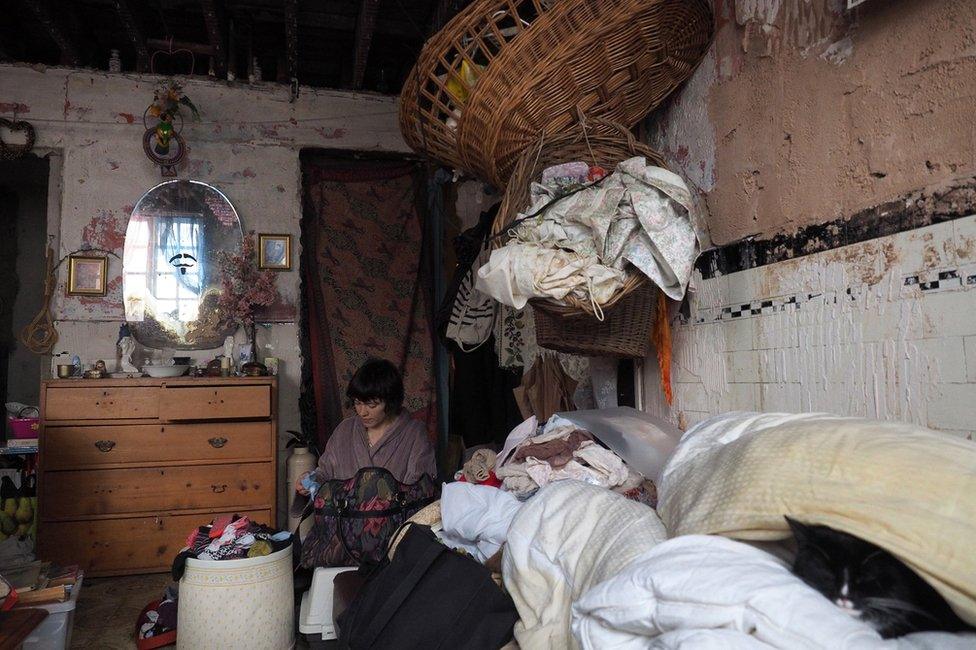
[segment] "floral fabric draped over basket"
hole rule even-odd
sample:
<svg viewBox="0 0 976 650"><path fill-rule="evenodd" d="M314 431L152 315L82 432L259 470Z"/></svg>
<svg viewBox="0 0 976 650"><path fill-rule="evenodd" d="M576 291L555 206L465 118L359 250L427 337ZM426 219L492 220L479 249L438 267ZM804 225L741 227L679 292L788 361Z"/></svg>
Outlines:
<svg viewBox="0 0 976 650"><path fill-rule="evenodd" d="M613 174L568 193L556 183L543 181L532 185L532 204L519 218L521 223L509 231L513 238L509 243L493 251L488 263L478 269L476 287L504 304L521 310L530 298L547 298L559 301L571 296L594 305L595 313L621 289L629 275L642 272L672 300L680 300L684 295L700 246L690 218L693 207L689 190L681 178L665 169L649 165L642 156L620 162Z"/></svg>
<svg viewBox="0 0 976 650"><path fill-rule="evenodd" d="M385 552L389 538L412 515L435 500L437 489L432 478L425 474L418 482L410 485L401 483L386 469L373 467L361 469L353 478L325 481L314 496L314 526L302 548L302 565L307 567L348 566L378 562Z"/></svg>

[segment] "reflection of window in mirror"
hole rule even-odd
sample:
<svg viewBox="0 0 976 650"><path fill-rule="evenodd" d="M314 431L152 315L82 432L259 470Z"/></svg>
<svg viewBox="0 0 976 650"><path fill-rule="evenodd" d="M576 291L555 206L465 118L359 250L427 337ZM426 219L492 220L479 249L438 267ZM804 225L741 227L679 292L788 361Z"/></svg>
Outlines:
<svg viewBox="0 0 976 650"><path fill-rule="evenodd" d="M153 264L152 293L156 299L158 312L157 317L164 315L177 322L196 321L199 312L203 258L202 241L199 219L195 215L183 216L162 214L153 219L156 255Z"/></svg>

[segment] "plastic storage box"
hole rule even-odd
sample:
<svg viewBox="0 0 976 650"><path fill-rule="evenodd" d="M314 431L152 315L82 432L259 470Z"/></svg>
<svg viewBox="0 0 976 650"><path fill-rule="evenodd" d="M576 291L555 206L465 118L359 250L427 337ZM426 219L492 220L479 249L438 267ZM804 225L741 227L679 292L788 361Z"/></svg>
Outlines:
<svg viewBox="0 0 976 650"><path fill-rule="evenodd" d="M79 572L77 581L71 592L70 598L66 602L32 606L49 612L48 616L27 638L21 647L25 650L62 650L70 647L72 631L76 606L83 580L83 573Z"/></svg>
<svg viewBox="0 0 976 650"><path fill-rule="evenodd" d="M325 646L322 642L337 639L333 618L333 581L339 573L350 571L357 571L356 567L337 567L323 568L315 568L310 589L302 597L299 620L299 632L303 634L312 649Z"/></svg>
<svg viewBox="0 0 976 650"><path fill-rule="evenodd" d="M18 418L8 417L8 427L9 437L20 439L29 439L38 437L39 427L39 418Z"/></svg>

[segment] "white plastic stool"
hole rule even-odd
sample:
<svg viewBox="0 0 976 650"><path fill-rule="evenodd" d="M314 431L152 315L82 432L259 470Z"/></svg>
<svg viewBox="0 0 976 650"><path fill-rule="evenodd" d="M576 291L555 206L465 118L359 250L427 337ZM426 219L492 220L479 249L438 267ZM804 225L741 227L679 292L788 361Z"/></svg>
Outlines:
<svg viewBox="0 0 976 650"><path fill-rule="evenodd" d="M310 635L310 640L320 637L322 641L337 639L333 618L333 604L334 588L333 581L338 574L349 571L355 571L357 567L321 567L315 569L310 589L302 596L299 623L299 631L303 634Z"/></svg>
<svg viewBox="0 0 976 650"><path fill-rule="evenodd" d="M262 557L213 561L187 558L185 572L180 582L179 593L177 650L241 650L286 650L294 647L294 589L291 545L280 551Z"/></svg>

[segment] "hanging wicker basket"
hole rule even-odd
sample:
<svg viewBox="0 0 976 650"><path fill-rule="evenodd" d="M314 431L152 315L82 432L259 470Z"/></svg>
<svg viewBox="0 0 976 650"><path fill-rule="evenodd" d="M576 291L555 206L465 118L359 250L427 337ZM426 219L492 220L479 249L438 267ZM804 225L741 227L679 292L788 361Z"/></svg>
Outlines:
<svg viewBox="0 0 976 650"><path fill-rule="evenodd" d="M530 299L534 312L537 341L541 347L583 355L643 358L648 354L655 310L656 288L644 274L634 272L612 298L601 305L604 321L597 318L589 301L569 296L562 302L546 299ZM507 227L530 205L530 184L540 178L543 170L549 166L577 160L601 166L609 173L621 162L636 156L643 156L648 164L665 167L662 157L650 147L637 141L628 129L607 120L591 120L571 132L541 139L522 155L515 166L492 227L493 244L496 248L505 244Z"/></svg>
<svg viewBox="0 0 976 650"><path fill-rule="evenodd" d="M535 326L537 344L544 348L584 356L627 358L646 358L651 351L652 347L651 333L653 325L657 293L659 289L650 282L642 282L626 294L622 294L612 307L605 307L602 322L589 313L571 316L554 313L545 308L545 301L531 301Z"/></svg>
<svg viewBox="0 0 976 650"><path fill-rule="evenodd" d="M409 145L441 162L468 171L503 189L520 154L544 132L556 133L570 129L582 115L611 119L629 126L637 123L690 75L706 51L712 35L712 13L705 0L475 0L427 42L401 93L400 128Z"/></svg>

